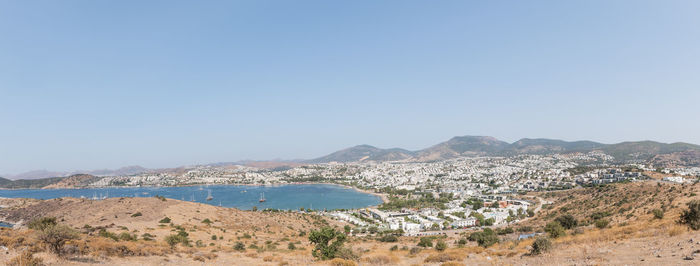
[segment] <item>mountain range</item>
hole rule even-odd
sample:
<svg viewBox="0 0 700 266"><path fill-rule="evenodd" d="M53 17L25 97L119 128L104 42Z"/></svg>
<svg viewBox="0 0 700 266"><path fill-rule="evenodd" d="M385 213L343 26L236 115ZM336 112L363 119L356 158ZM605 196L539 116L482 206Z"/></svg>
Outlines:
<svg viewBox="0 0 700 266"><path fill-rule="evenodd" d="M348 148L305 162L312 163L381 161L433 161L449 159L464 156L503 156L523 154L564 154L569 153L599 151L614 157L616 162L648 162L662 166L680 165L685 166L700 166L700 146L687 143L673 143L669 144L652 141L625 142L614 144L606 144L590 141L567 141L551 139L533 139L525 138L512 143L505 142L489 136L457 136L446 141L421 150L413 151L397 148L383 149L368 145L361 145Z"/></svg>
<svg viewBox="0 0 700 266"><path fill-rule="evenodd" d="M615 144L606 144L590 141L568 141L538 138L534 139L524 138L512 143L505 142L489 136L456 136L444 142L416 151L398 148L383 149L368 145L360 145L340 150L318 158L307 160L299 160L243 161L228 163L214 163L209 166L229 166L242 165L265 168L293 167L302 164L324 163L337 162L341 163L356 162L413 161L422 162L443 160L465 156L505 156L523 154L564 154L569 153L599 151L614 157L616 162L644 162L663 167L676 166L700 166L700 145L678 142L670 144L652 141L623 142ZM75 171L69 172L54 172L43 170L28 172L16 175L6 175L4 180L38 179L42 178L67 177L82 174L98 176L132 175L147 172L175 172L184 170L184 168L159 169L149 169L139 166L130 166L112 170Z"/></svg>

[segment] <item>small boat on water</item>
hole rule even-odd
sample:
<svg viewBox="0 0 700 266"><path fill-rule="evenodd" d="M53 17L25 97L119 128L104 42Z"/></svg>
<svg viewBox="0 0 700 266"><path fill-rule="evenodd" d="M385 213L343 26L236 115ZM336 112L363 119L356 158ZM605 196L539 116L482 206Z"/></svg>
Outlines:
<svg viewBox="0 0 700 266"><path fill-rule="evenodd" d="M262 192L260 197L259 202L265 202L266 200L264 196L264 192Z"/></svg>
<svg viewBox="0 0 700 266"><path fill-rule="evenodd" d="M208 195L206 199L207 201L211 201L213 198L212 193L211 195L211 190L208 190Z"/></svg>

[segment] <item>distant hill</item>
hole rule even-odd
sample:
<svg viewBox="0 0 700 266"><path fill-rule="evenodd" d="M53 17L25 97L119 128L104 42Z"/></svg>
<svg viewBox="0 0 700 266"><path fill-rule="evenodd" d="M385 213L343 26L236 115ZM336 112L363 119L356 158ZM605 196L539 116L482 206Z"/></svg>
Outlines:
<svg viewBox="0 0 700 266"><path fill-rule="evenodd" d="M12 180L33 179L41 179L53 177L65 177L78 174L87 174L97 176L110 176L133 175L143 173L149 171L149 169L139 166L129 166L111 170L107 169L84 171L59 172L43 170L39 170L31 171L15 175L9 175L5 177Z"/></svg>
<svg viewBox="0 0 700 266"><path fill-rule="evenodd" d="M58 183L67 177L50 177L52 178L30 179L10 180L4 178L0 179L0 188L11 189L39 188L42 188L49 185Z"/></svg>
<svg viewBox="0 0 700 266"><path fill-rule="evenodd" d="M489 136L458 136L422 150L412 151L401 149L382 149L367 145L361 145L341 150L322 157L307 161L307 163L385 161L411 160L416 161L432 161L449 159L464 156L502 156L522 154L562 154L566 153L600 151L612 156L619 162L646 162L661 166L700 166L700 146L686 143L673 143L669 144L651 141L625 142L614 144L606 144L590 141L568 141L538 138L534 139L524 138L513 143L508 143Z"/></svg>
<svg viewBox="0 0 700 266"><path fill-rule="evenodd" d="M406 150L397 148L389 149L382 149L368 145L359 145L353 147L341 150L322 157L306 161L308 163L317 163L340 162L378 161L394 161L408 159L413 157L416 153Z"/></svg>
<svg viewBox="0 0 700 266"><path fill-rule="evenodd" d="M9 189L26 189L49 188L73 188L86 186L100 179L100 177L84 174L78 174L65 177L55 177L35 179L29 179L11 180L4 178L0 178L0 188Z"/></svg>
<svg viewBox="0 0 700 266"><path fill-rule="evenodd" d="M501 153L508 149L509 145L507 142L501 141L495 138L486 136L463 136L459 137L454 137L447 141L417 152L417 159L426 161L446 159L469 155L488 155Z"/></svg>
<svg viewBox="0 0 700 266"><path fill-rule="evenodd" d="M605 144L589 141L579 141L569 142L561 140L545 139L531 139L525 138L515 142L508 147L512 152L519 153L551 153L566 152L589 151L603 147Z"/></svg>

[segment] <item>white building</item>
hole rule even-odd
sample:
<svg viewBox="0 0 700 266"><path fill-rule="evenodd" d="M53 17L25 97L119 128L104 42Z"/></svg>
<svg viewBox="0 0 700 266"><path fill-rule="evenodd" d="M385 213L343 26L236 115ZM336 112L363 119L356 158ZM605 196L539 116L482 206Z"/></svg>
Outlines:
<svg viewBox="0 0 700 266"><path fill-rule="evenodd" d="M455 220L451 225L458 228L469 227L475 226L476 224L477 219L473 217L469 217L466 219Z"/></svg>

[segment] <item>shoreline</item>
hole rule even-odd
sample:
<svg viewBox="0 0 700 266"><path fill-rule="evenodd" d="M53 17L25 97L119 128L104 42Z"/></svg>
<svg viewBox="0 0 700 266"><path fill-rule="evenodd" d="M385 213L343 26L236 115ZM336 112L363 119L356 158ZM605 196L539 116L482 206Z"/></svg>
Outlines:
<svg viewBox="0 0 700 266"><path fill-rule="evenodd" d="M360 188L345 184L318 182L290 182L288 183L279 183L263 184L259 183L247 184L186 184L170 186L112 186L90 187L77 187L55 188L18 188L14 189L2 188L0 191L31 190L53 190L66 189L70 190L91 189L107 189L114 188L112 189L126 188L124 189L133 188L170 188L185 187L208 186L245 186L256 187L275 186L298 185L329 185L341 187L347 189L351 189L357 192L374 196L379 199L379 203L367 206L362 208L378 208L381 204L389 202L388 195L383 193L379 193L371 190ZM0 199L15 199L1 196Z"/></svg>

